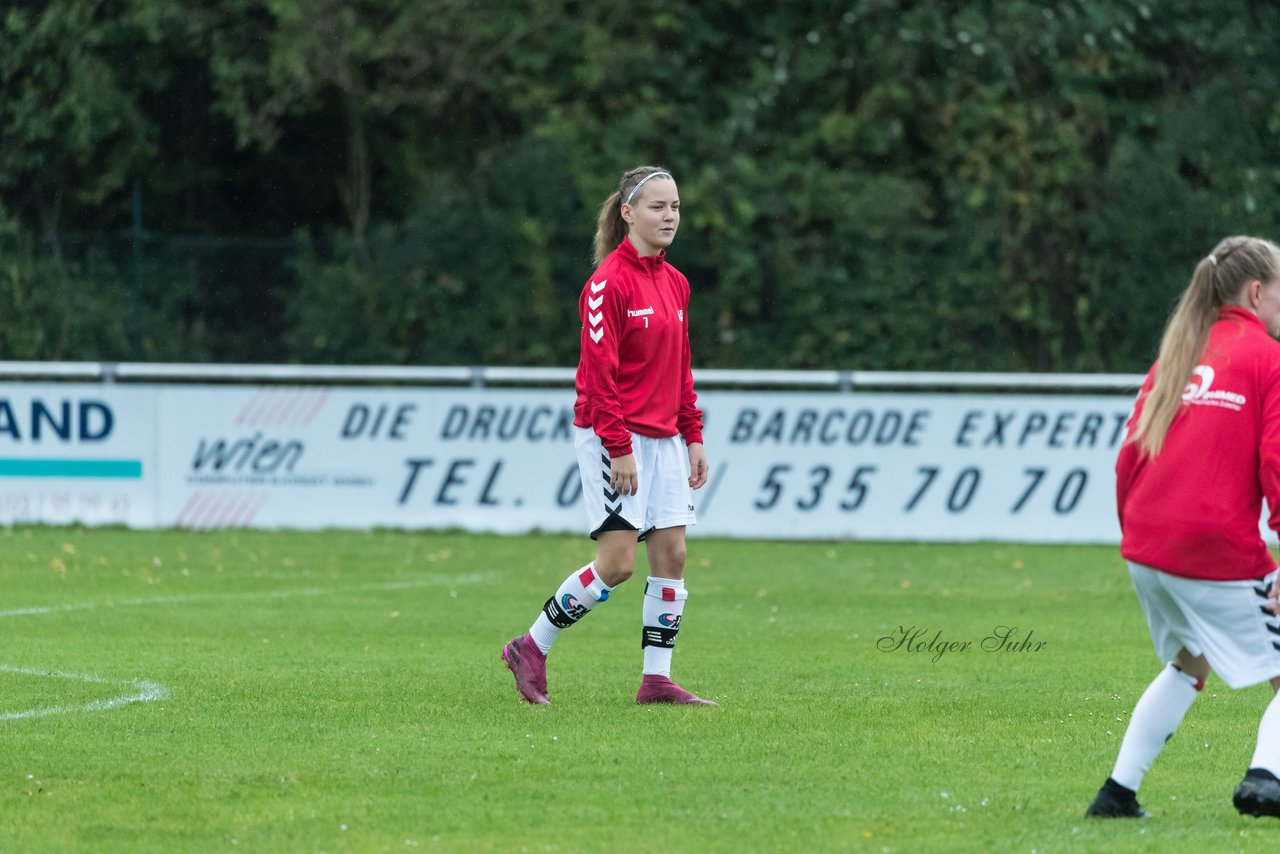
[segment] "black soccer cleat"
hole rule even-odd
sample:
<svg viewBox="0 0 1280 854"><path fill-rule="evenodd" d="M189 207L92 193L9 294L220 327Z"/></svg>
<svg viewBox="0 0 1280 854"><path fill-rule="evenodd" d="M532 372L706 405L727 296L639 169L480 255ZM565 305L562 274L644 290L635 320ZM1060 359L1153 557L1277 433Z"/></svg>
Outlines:
<svg viewBox="0 0 1280 854"><path fill-rule="evenodd" d="M1151 814L1142 809L1136 799L1136 793L1108 777L1085 814L1086 817L1097 818L1148 818Z"/></svg>
<svg viewBox="0 0 1280 854"><path fill-rule="evenodd" d="M1233 802L1237 810L1243 815L1280 817L1280 780L1272 772L1259 768L1250 768L1235 789L1233 795Z"/></svg>

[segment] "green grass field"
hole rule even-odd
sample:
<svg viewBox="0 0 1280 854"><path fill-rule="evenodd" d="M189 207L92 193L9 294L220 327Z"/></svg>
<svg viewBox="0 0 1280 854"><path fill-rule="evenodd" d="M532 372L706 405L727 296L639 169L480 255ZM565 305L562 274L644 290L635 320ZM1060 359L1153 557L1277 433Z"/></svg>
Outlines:
<svg viewBox="0 0 1280 854"><path fill-rule="evenodd" d="M637 707L641 584L633 580L560 639L549 660L550 708L521 704L498 654L504 641L525 630L562 577L591 557L583 538L389 532L133 532L113 529L11 528L0 537L0 851L841 851L1274 851L1280 848L1280 822L1241 818L1229 797L1248 760L1269 688L1230 692L1214 677L1145 781L1140 800L1157 815L1144 822L1085 822L1081 814L1110 768L1132 704L1158 669L1127 577L1113 548L845 543L770 543L691 539L687 579L691 593L675 657L674 677L721 707ZM970 647L944 653L894 646L904 630ZM1027 649L982 650L1000 626L1016 628Z"/></svg>

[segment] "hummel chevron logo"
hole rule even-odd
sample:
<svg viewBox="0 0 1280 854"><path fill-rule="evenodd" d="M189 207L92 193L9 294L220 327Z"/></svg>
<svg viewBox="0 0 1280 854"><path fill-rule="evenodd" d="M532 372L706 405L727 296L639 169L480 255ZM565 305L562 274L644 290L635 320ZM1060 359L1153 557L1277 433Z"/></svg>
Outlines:
<svg viewBox="0 0 1280 854"><path fill-rule="evenodd" d="M603 313L598 311L603 301L603 296L598 296L593 298L589 296L587 301L590 311L587 318L591 327L589 334L594 343L599 344L604 334L604 330L601 326L603 319ZM594 294L598 294L606 287L607 279L599 283L591 282L590 287Z"/></svg>

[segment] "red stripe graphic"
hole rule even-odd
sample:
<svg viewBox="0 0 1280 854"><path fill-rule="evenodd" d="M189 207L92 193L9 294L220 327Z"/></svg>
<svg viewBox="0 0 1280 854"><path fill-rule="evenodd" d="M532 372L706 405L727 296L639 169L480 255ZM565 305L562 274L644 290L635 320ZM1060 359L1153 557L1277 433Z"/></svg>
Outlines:
<svg viewBox="0 0 1280 854"><path fill-rule="evenodd" d="M225 495L213 497L201 524L201 530L210 530L219 527L219 521L223 516L229 500Z"/></svg>
<svg viewBox="0 0 1280 854"><path fill-rule="evenodd" d="M260 415L258 426L273 426L276 422L282 410L288 403L288 393L280 390L272 390L270 397L270 403Z"/></svg>
<svg viewBox="0 0 1280 854"><path fill-rule="evenodd" d="M194 491L175 522L176 526L184 528L192 528L194 519L197 512L204 499L204 494L199 491Z"/></svg>
<svg viewBox="0 0 1280 854"><path fill-rule="evenodd" d="M299 392L293 389L283 389L280 394L280 402L274 414L274 419L270 422L270 426L279 426L288 424L292 416L298 400Z"/></svg>
<svg viewBox="0 0 1280 854"><path fill-rule="evenodd" d="M255 426L260 423L262 414L270 404L271 392L267 390L260 390L255 392L244 412L244 423L249 426Z"/></svg>
<svg viewBox="0 0 1280 854"><path fill-rule="evenodd" d="M299 386L280 389L259 389L252 394L235 419L236 426L261 427L279 427L283 426L300 427L310 426L330 396L330 390L314 391Z"/></svg>
<svg viewBox="0 0 1280 854"><path fill-rule="evenodd" d="M205 497L196 512L194 512L191 521L191 528L195 530L205 530L209 527L208 521L212 513L216 512L218 505L218 500L216 496L210 493L206 493Z"/></svg>
<svg viewBox="0 0 1280 854"><path fill-rule="evenodd" d="M238 509L241 499L240 495L234 492L227 495L222 503L221 510L212 521L212 527L219 528L224 528L229 527Z"/></svg>
<svg viewBox="0 0 1280 854"><path fill-rule="evenodd" d="M174 523L176 527L186 527L187 519L188 514L192 512L195 506L199 503L201 496L199 492L193 492L177 516Z"/></svg>
<svg viewBox="0 0 1280 854"><path fill-rule="evenodd" d="M330 396L330 392L327 389L314 394L314 401L311 407L305 414L302 421L301 426L310 426Z"/></svg>
<svg viewBox="0 0 1280 854"><path fill-rule="evenodd" d="M248 401L243 405L235 421L235 425L242 425L249 416L249 414L255 406L261 393L260 391L255 391L250 397Z"/></svg>
<svg viewBox="0 0 1280 854"><path fill-rule="evenodd" d="M295 389L291 397L291 405L285 425L295 427L301 425L306 413L311 407L311 401L316 396L316 392L303 389Z"/></svg>
<svg viewBox="0 0 1280 854"><path fill-rule="evenodd" d="M253 523L257 515L270 497L270 493L236 492L221 493L202 490L197 490L191 494L174 521L175 527L193 530L211 530L217 528L227 528L246 527Z"/></svg>
<svg viewBox="0 0 1280 854"><path fill-rule="evenodd" d="M205 521L206 530L215 529L224 527L223 522L227 515L229 508L235 503L235 496L224 494L217 497L214 508Z"/></svg>
<svg viewBox="0 0 1280 854"><path fill-rule="evenodd" d="M246 527L253 522L257 514L265 504L270 496L267 494L263 494L252 500L246 506L246 511L238 521L239 527Z"/></svg>
<svg viewBox="0 0 1280 854"><path fill-rule="evenodd" d="M283 390L281 394L280 405L276 411L272 426L280 426L290 424L300 399L306 393L296 388Z"/></svg>
<svg viewBox="0 0 1280 854"><path fill-rule="evenodd" d="M207 492L203 494L199 503L193 510L190 520L190 528L197 530L201 530L205 519L214 501L214 496Z"/></svg>

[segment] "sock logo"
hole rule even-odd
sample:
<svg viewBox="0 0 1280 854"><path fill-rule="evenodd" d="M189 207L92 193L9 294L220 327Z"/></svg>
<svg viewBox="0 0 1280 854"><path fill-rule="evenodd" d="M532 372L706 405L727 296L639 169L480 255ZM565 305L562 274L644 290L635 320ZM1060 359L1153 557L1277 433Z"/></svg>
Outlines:
<svg viewBox="0 0 1280 854"><path fill-rule="evenodd" d="M645 626L642 630L642 648L650 646L669 649L673 648L678 631L676 628ZM675 615L664 615L668 616L674 616L678 623L679 617Z"/></svg>
<svg viewBox="0 0 1280 854"><path fill-rule="evenodd" d="M565 594L561 600L561 606L566 614L574 621L581 619L587 613L588 609L581 605L577 598L570 594Z"/></svg>
<svg viewBox="0 0 1280 854"><path fill-rule="evenodd" d="M658 622L665 627L674 629L678 629L682 615L669 613L663 613L658 616Z"/></svg>

